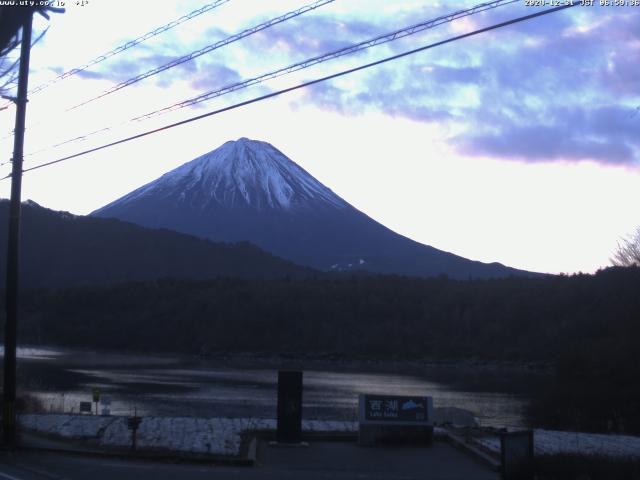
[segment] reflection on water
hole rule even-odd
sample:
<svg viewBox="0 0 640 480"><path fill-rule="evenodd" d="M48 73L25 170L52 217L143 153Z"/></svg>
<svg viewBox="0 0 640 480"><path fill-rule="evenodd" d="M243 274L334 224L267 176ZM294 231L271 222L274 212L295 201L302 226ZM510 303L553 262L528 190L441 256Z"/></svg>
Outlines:
<svg viewBox="0 0 640 480"><path fill-rule="evenodd" d="M51 359L61 354L61 351L49 348L31 347L18 347L16 350L16 354L17 358L30 359L38 359L42 360L47 359ZM4 356L4 344L0 348L0 355Z"/></svg>
<svg viewBox="0 0 640 480"><path fill-rule="evenodd" d="M90 401L92 389L98 388L103 396L110 396L112 414L129 414L135 407L141 415L224 417L247 416L276 417L277 366L267 363L264 369L257 359L250 368L230 366L219 360L199 361L172 356L142 356L89 353L46 349L47 355L41 354L22 357L19 368L25 388L43 400L45 408L55 411L77 411L79 401ZM304 369L304 418L356 420L358 394L367 393L418 395L432 395L436 406L458 407L472 411L483 425L500 427L507 426L522 427L526 396L467 387L460 370L449 367L431 367L410 374L385 372L383 368L370 367L370 371L365 372L339 365L325 364ZM489 375L475 372L466 375L476 381L479 375ZM508 374L498 373L501 380L509 383Z"/></svg>

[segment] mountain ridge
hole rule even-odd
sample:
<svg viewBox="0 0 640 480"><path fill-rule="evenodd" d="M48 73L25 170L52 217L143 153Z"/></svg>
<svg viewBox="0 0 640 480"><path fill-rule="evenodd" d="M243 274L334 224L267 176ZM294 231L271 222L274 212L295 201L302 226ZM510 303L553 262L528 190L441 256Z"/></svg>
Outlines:
<svg viewBox="0 0 640 480"><path fill-rule="evenodd" d="M457 278L486 278L534 274L495 263L484 263L467 259L417 242L392 231L349 204L270 144L244 138L234 141L228 141L216 149L178 167L145 185L93 212L92 216L117 218L153 228L162 227L216 241L248 241L276 255L299 264L326 271L360 269L378 273L388 273L426 277L444 274Z"/></svg>
<svg viewBox="0 0 640 480"><path fill-rule="evenodd" d="M150 229L124 221L76 215L47 209L32 201L22 203L21 254L20 279L23 286L29 288L53 288L116 284L121 282L158 280L168 278L184 280L207 280L224 277L254 279L303 278L314 276L318 271L295 265L249 243L219 243L165 229ZM8 199L0 199L0 225L7 225L9 205ZM7 234L0 236L0 252L6 252ZM0 271L4 271L7 255L0 255ZM0 279L0 287L4 286L6 279L3 275Z"/></svg>

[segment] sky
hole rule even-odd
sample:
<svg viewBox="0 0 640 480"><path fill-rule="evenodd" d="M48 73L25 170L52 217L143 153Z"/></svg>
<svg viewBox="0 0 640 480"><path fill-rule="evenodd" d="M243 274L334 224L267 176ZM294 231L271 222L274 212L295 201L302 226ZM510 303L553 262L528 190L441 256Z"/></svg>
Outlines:
<svg viewBox="0 0 640 480"><path fill-rule="evenodd" d="M619 240L640 225L640 70L640 7L576 7L430 49L404 58L25 174L22 197L53 209L85 215L228 140L246 137L270 143L355 207L395 231L420 242L469 258L535 271L555 273L593 272L608 265ZM25 169L141 132L543 9L517 2L463 18L371 49L330 61L210 100L142 121L133 118L303 60L478 4L472 1L428 2L413 0L337 0L232 43L77 108L68 110L124 81L307 4L313 0L232 0L30 96L27 118ZM34 19L35 36L48 29L32 50L29 84L32 88L202 6L212 0L155 1L151 0L66 0L66 13ZM15 108L0 110L0 177L9 173ZM0 197L9 197L9 180L0 181ZM53 146L84 135L84 139Z"/></svg>

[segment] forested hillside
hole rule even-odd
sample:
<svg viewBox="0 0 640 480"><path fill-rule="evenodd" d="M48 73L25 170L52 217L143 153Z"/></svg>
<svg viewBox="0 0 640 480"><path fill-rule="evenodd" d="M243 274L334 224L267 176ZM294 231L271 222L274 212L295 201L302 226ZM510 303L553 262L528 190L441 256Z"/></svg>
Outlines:
<svg viewBox="0 0 640 480"><path fill-rule="evenodd" d="M388 276L351 276L347 278L262 281L258 280L222 279L204 282L164 281L62 290L41 290L28 292L23 295L19 342L96 348L199 353L234 352L313 354L331 353L349 357L454 359L459 358L547 362L556 366L556 376L531 411L540 424L602 430L640 431L640 348L640 268L612 268L590 275L462 281L444 278L422 279Z"/></svg>

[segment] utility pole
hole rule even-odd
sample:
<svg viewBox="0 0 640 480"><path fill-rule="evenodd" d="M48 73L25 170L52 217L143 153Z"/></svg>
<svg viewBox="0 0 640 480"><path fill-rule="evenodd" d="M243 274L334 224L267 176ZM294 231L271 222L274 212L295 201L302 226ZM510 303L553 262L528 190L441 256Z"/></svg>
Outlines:
<svg viewBox="0 0 640 480"><path fill-rule="evenodd" d="M21 201L21 192L24 138L31 39L33 13L29 13L26 17L22 26L21 50L16 107L16 113L14 139L14 149L12 163L10 208L9 219L7 260L6 303L6 317L4 341L4 375L3 398L3 441L5 446L14 447L16 439L16 418L15 411L16 389L16 359L17 337L18 297L19 250Z"/></svg>

